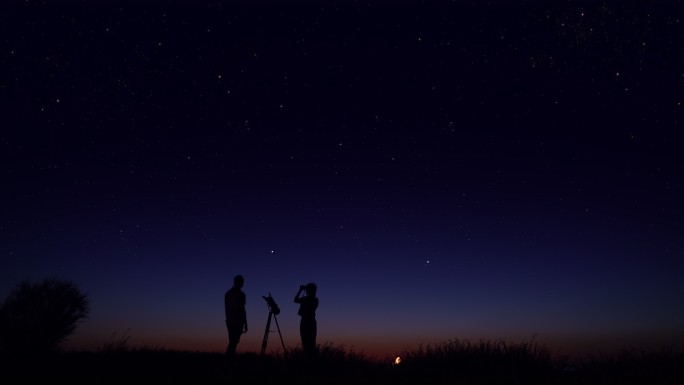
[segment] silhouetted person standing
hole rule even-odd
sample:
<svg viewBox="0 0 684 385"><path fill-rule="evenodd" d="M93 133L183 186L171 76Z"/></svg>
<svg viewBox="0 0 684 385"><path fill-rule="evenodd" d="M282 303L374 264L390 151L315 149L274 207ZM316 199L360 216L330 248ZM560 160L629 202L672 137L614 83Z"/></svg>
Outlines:
<svg viewBox="0 0 684 385"><path fill-rule="evenodd" d="M233 280L233 286L226 292L224 297L225 317L228 334L228 344L226 352L227 356L231 357L235 355L237 346L240 340L242 334L247 332L248 328L246 314L246 296L242 289L244 283L244 279L242 275L236 275Z"/></svg>
<svg viewBox="0 0 684 385"><path fill-rule="evenodd" d="M319 300L316 296L317 286L313 282L306 285L302 285L294 298L294 302L300 304L298 315L301 316L300 325L300 334L303 351L306 357L310 357L315 356L316 352L317 323L316 318L316 311L319 304ZM306 292L306 296L301 296L302 292Z"/></svg>

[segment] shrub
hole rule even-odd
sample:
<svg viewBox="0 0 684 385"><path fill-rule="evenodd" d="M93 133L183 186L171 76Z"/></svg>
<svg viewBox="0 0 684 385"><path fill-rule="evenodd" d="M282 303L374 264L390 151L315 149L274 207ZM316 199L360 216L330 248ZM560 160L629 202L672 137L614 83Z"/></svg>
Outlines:
<svg viewBox="0 0 684 385"><path fill-rule="evenodd" d="M7 353L22 354L39 354L57 350L59 344L74 332L79 322L86 318L89 312L89 302L87 296L72 282L55 279L46 279L38 283L33 283L27 280L20 282L10 293L0 308L0 348Z"/></svg>

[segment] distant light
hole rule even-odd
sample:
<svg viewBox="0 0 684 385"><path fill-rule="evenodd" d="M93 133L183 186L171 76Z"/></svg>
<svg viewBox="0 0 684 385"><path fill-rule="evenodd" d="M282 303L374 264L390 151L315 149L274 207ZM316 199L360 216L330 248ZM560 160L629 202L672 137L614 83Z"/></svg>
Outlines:
<svg viewBox="0 0 684 385"><path fill-rule="evenodd" d="M394 365L399 365L401 362L401 358L402 357L398 356L394 359Z"/></svg>

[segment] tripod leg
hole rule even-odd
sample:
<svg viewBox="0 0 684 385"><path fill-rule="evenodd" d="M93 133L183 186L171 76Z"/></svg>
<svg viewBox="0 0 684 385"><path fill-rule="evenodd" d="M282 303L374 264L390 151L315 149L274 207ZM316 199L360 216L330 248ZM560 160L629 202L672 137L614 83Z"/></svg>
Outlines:
<svg viewBox="0 0 684 385"><path fill-rule="evenodd" d="M267 321L263 339L262 343L261 352L262 356L264 354L266 349L268 338L268 337L270 330L271 317L273 316L273 312L269 312L269 315ZM276 322L277 324L277 319Z"/></svg>
<svg viewBox="0 0 684 385"><path fill-rule="evenodd" d="M282 335L279 326L278 321L276 316L274 314L274 317L277 328L280 338L283 349L283 352L285 355L286 351L286 350Z"/></svg>

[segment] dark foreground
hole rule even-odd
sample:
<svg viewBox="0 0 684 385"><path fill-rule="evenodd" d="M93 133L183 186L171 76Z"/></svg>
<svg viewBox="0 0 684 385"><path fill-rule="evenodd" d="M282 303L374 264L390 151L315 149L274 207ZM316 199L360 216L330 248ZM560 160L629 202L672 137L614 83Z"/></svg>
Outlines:
<svg viewBox="0 0 684 385"><path fill-rule="evenodd" d="M197 384L262 383L272 380L303 384L501 384L551 385L556 384L637 384L641 385L684 384L684 354L668 350L653 352L628 351L614 358L595 358L570 365L560 360L551 360L544 350L532 346L468 345L450 343L445 345L406 353L400 365L377 362L341 348L325 347L316 359L305 359L298 350L284 356L241 354L229 361L223 354L142 349L130 351L75 352L44 355L40 357L24 357L8 356L3 358L1 382L6 384L37 383L53 380L69 383L107 384L122 383L160 384L179 383Z"/></svg>

